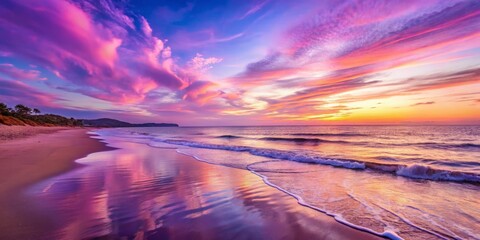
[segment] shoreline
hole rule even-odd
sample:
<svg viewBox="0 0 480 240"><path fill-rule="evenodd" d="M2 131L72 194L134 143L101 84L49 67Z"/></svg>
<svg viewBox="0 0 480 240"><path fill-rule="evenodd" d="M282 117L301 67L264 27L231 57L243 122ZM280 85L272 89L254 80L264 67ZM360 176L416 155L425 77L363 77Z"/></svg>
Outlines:
<svg viewBox="0 0 480 240"><path fill-rule="evenodd" d="M317 209L305 204L296 196L267 182L269 181L256 172L243 169L233 168L203 161L192 156L179 152L175 149L165 148L157 151L166 153L174 152L181 161L193 161L197 164L213 169L217 168L221 171L231 171L244 181L249 182L248 187L251 187L250 191L259 191L254 187L261 185L262 193L254 198L265 198L269 196L276 195L280 201L276 202L278 208L285 208L286 212L285 215L291 214L293 217L285 217L288 219L298 217L297 222L307 221L311 225L318 227L317 231L301 225L296 227L295 225L299 223L287 223L279 221L277 224L282 225L286 224L290 226L283 226L282 230L278 229L276 231L281 232L294 226L294 235L286 238L287 239L297 238L304 239L355 239L359 240L370 239L386 239L388 237L379 235L362 228L353 226L340 222L332 216L321 210ZM273 215L280 214L271 209L263 209L263 211L268 212ZM260 208L270 208L270 202L265 205ZM238 188L245 187L243 181ZM325 229L328 231L320 231ZM292 232L287 232L286 235ZM274 200L272 199L266 202Z"/></svg>
<svg viewBox="0 0 480 240"><path fill-rule="evenodd" d="M312 210L321 214L333 220L337 223L346 227L366 234L379 239L402 239L393 232L378 233L366 228L351 224L347 222L340 218L338 218L334 215L329 213L328 212L317 207L311 205L307 203L298 195L282 188L270 182L267 177L262 175L255 171L256 170L246 169L240 169L245 170L261 179L262 182L267 186L282 193L287 195L297 202L298 205L308 209ZM229 168L229 167L218 164L211 163L203 160L194 156L189 155L178 151L175 149L171 149L179 154L208 165L219 166ZM354 239L363 239L356 235ZM327 221L331 221L328 218Z"/></svg>
<svg viewBox="0 0 480 240"><path fill-rule="evenodd" d="M52 231L65 221L54 214L56 209L39 209L39 202L45 193L38 199L31 196L26 196L25 191L28 187L45 181L57 181L83 163L75 163L79 159L112 159L116 157L136 155L144 160L133 159L129 160L133 162L142 161L153 163L159 161L166 166L175 168L179 171L169 187L175 189L171 192L162 192L155 197L151 190L144 193L149 197L167 199L172 195L177 199L170 204L181 201L186 205L194 203L194 208L204 214L199 216L197 221L176 216L162 216L164 226L158 229L144 229L136 234L155 236L170 237L182 239L189 238L188 231L194 231L202 236L215 239L222 238L225 234L235 236L258 236L278 238L302 236L317 239L353 238L358 239L381 239L377 236L342 224L326 214L301 205L291 196L268 185L258 176L250 172L202 162L193 157L182 154L173 149L164 149L154 148L135 143L123 143L109 147L98 139L93 139L86 133L89 129L67 129L48 134L39 134L26 138L22 138L10 141L0 146L0 159L5 161L0 161L0 206L5 210L0 215L0 238L41 238L55 236ZM257 227L255 221L241 221L229 230L217 226L223 221L227 223L233 220L224 213L232 207L221 205L206 209L205 197L212 193L226 192L233 192L233 199L231 194L216 196L215 201L236 203L237 212L229 214L236 214L241 218L261 220L262 224ZM80 192L62 194L58 199L66 199L52 205L72 204L72 208L76 209L83 196L98 196L98 193L82 192L85 187L80 187ZM83 226L86 220L82 209L77 209L79 216L69 216L67 224ZM5 165L13 158L22 160L14 162L15 168L5 172ZM73 233L67 232L60 235L76 238L82 236L77 232ZM76 184L96 186L95 182L89 183L83 180ZM120 237L112 233L102 237ZM191 230L188 224L193 222L195 230ZM88 168L94 168L87 163L84 169L88 172ZM136 168L131 168L131 174L137 174ZM219 222L211 220L219 217L223 219ZM207 186L202 192L198 186ZM127 190L119 196L128 195Z"/></svg>
<svg viewBox="0 0 480 240"><path fill-rule="evenodd" d="M95 152L113 150L105 144L91 137L87 133L90 129L74 128L62 128L60 129L53 129L49 132L45 133L38 133L25 137L18 137L15 139L2 142L0 146L0 183L0 197L4 193L17 188L22 188L37 182L70 170L76 166L75 160L79 159ZM66 141L66 139L75 139L75 141ZM15 158L15 161L10 160Z"/></svg>
<svg viewBox="0 0 480 240"><path fill-rule="evenodd" d="M0 238L13 239L18 237L25 238L30 238L35 236L37 232L31 235L26 234L35 226L43 226L49 222L35 216L35 214L29 214L35 210L30 208L29 199L23 196L26 188L34 184L49 178L69 171L81 165L74 161L91 153L110 150L114 148L107 147L104 143L90 137L87 133L90 129L80 128L48 127L3 127L2 125L1 130L8 128L17 132L11 140L2 140L0 146L0 205L2 209L0 213ZM15 228L19 231L15 233ZM25 133L21 131L30 131Z"/></svg>

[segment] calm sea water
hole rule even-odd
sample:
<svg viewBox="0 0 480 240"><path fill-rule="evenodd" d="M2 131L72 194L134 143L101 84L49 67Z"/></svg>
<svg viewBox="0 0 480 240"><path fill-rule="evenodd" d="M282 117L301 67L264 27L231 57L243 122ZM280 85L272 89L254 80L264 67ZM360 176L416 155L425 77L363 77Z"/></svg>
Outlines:
<svg viewBox="0 0 480 240"><path fill-rule="evenodd" d="M151 147L175 147L178 152L192 156L201 161L245 170L262 177L265 183L297 198L300 204L321 211L350 226L392 238L419 239L480 239L480 127L468 126L297 126L293 127L220 127L104 129L96 131L102 138L119 139L145 144Z"/></svg>

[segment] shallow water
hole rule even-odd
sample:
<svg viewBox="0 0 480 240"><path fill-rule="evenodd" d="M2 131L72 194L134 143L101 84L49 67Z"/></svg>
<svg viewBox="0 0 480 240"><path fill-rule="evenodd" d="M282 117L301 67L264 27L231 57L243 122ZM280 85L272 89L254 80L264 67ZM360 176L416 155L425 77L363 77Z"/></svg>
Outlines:
<svg viewBox="0 0 480 240"><path fill-rule="evenodd" d="M43 234L37 235L36 239L83 239L103 237L107 239L274 239L372 239L371 235L351 229L334 221L321 213L301 206L289 196L268 186L257 176L244 170L199 162L189 157L179 154L175 150L149 146L142 143L145 139L127 139L115 137L103 137L111 146L119 149L111 151L94 153L77 161L83 166L72 171L44 181L28 189L26 195L34 204L33 208L42 212L45 222L49 222L49 229L41 229Z"/></svg>
<svg viewBox="0 0 480 240"><path fill-rule="evenodd" d="M298 198L303 205L325 212L345 224L391 238L422 239L479 239L480 211L480 128L469 126L402 127L392 126L339 126L335 127L234 127L212 128L151 128L105 129L97 132L105 138L116 138L148 145L152 147L164 147L175 148L179 152L193 156L199 160L228 167L244 169L255 173L264 178L265 182Z"/></svg>

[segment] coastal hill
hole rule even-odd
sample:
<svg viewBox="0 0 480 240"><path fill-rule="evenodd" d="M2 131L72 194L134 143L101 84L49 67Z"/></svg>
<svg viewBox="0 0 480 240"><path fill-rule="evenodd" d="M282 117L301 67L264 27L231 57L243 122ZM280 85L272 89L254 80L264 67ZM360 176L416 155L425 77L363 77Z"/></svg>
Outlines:
<svg viewBox="0 0 480 240"><path fill-rule="evenodd" d="M9 108L6 104L0 102L0 125L5 125L9 126L13 125L28 126L64 126L71 127L75 126L82 127L80 126L91 127L178 127L178 124L170 123L147 123L135 124L108 118L92 119L91 120L85 119L80 119L68 118L63 116L51 114L41 114L41 111L38 109L19 104L13 108Z"/></svg>
<svg viewBox="0 0 480 240"><path fill-rule="evenodd" d="M0 102L0 125L5 125L9 126L13 125L22 126L65 126L69 127L78 126L82 126L81 121L73 118L68 118L63 116L52 114L41 114L40 110L35 108L31 108L27 106L19 104L13 108L9 108L6 104Z"/></svg>
<svg viewBox="0 0 480 240"><path fill-rule="evenodd" d="M99 118L101 119L96 119L86 120L88 119L81 120L83 124L83 126L96 127L177 127L180 125L173 123L147 123L135 124L122 121L114 119L106 118Z"/></svg>

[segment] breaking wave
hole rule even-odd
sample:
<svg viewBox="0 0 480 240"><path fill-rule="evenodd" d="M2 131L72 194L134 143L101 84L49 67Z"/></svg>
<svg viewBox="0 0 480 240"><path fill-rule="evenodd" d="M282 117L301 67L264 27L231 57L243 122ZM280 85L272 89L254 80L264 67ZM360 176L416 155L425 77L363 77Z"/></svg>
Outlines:
<svg viewBox="0 0 480 240"><path fill-rule="evenodd" d="M324 142L329 143L348 143L350 142L344 141L339 141L329 140L317 138L302 138L298 137L294 138L274 137L263 137L265 138L260 138L260 140L271 141L286 141L298 143L320 143Z"/></svg>
<svg viewBox="0 0 480 240"><path fill-rule="evenodd" d="M320 136L318 137L325 136L331 136L348 137L365 136L369 136L366 134L355 133L351 133L345 132L347 133L296 133L290 134L288 135L295 136Z"/></svg>
<svg viewBox="0 0 480 240"><path fill-rule="evenodd" d="M167 140L155 139L158 141L170 144L186 146L196 148L213 149L240 152L246 152L252 155L265 157L274 159L291 161L314 164L331 165L329 166L360 170L370 170L394 174L400 176L415 179L421 179L439 181L467 182L474 183L480 183L480 175L468 172L452 171L441 169L437 169L429 166L418 164L407 165L403 164L386 164L365 162L347 159L328 158L315 153L304 151L293 151L281 150L243 146L212 144L191 141L179 140Z"/></svg>

